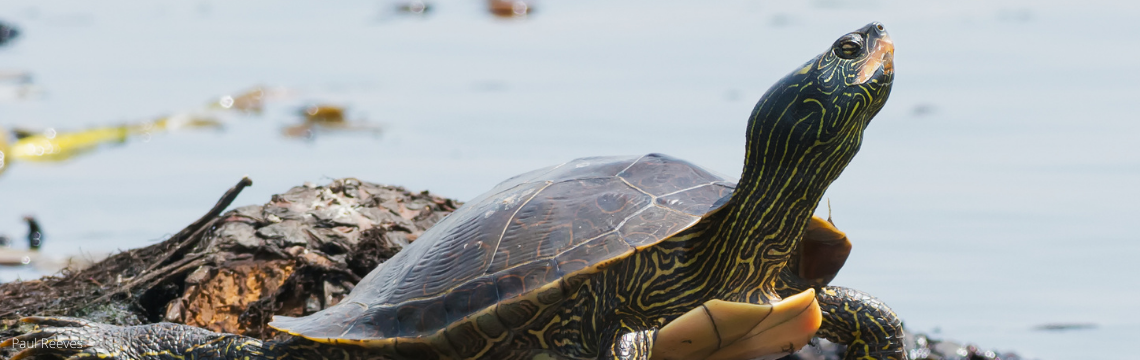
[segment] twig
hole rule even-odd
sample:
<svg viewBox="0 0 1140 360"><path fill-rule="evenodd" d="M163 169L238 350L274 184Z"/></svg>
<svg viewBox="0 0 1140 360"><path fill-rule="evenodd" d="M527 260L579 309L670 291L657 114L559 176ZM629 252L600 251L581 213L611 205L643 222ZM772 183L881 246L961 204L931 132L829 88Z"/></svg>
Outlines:
<svg viewBox="0 0 1140 360"><path fill-rule="evenodd" d="M161 275L176 274L180 271L185 271L188 264L199 263L195 261L203 258L206 254L192 254L158 270L150 272L140 277L134 279L122 286L96 299L93 303L99 303L109 299L112 296L124 292L128 292L137 285L149 282L153 279ZM171 269L177 269L174 271Z"/></svg>
<svg viewBox="0 0 1140 360"><path fill-rule="evenodd" d="M218 217L236 198L245 187L252 185L252 181L247 177L243 177L236 185L227 191L205 215L172 237L178 244L175 248L168 252L163 260L155 262L140 273L142 275L96 299L95 303L102 302L117 294L127 292L138 285L147 283L159 276L170 273L173 269L175 273L187 270L188 265L200 266L201 261L194 261L205 257L204 253L189 254L175 261L175 257L192 248L203 231L209 228L218 221Z"/></svg>
<svg viewBox="0 0 1140 360"><path fill-rule="evenodd" d="M212 209L199 219L174 235L171 239L177 239L178 245L172 251L167 254L165 259L154 263L145 270L144 273L152 271L159 267L164 265L171 261L177 255L192 247L196 243L197 235L214 223L216 219L236 198L245 187L252 185L252 181L247 177L243 177L237 184L226 192L218 201Z"/></svg>

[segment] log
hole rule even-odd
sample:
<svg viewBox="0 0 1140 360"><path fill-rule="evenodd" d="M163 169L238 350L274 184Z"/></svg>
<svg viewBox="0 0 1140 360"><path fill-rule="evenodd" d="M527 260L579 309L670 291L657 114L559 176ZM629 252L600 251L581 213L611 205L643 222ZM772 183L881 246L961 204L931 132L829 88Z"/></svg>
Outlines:
<svg viewBox="0 0 1140 360"><path fill-rule="evenodd" d="M265 326L272 315L304 316L336 304L354 287L355 283L461 204L423 191L415 194L400 187L369 183L350 178L335 180L324 186L306 184L273 196L267 204L238 207L223 213L240 191L253 183L245 178L224 194L213 209L181 231L158 244L121 252L83 269L66 269L55 275L35 280L0 284L0 340L23 333L17 320L28 315L73 316L116 325L134 325L166 321L265 339L273 338L278 333ZM0 359L13 355L13 349L0 349Z"/></svg>

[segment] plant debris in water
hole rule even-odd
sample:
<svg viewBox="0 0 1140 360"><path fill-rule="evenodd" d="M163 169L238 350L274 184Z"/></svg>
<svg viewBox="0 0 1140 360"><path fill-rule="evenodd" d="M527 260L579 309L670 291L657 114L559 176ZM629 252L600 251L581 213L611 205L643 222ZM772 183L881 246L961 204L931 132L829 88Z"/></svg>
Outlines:
<svg viewBox="0 0 1140 360"><path fill-rule="evenodd" d="M509 18L524 17L532 12L533 8L533 3L522 0L488 0L488 9L490 13L498 17Z"/></svg>
<svg viewBox="0 0 1140 360"><path fill-rule="evenodd" d="M303 117L303 123L287 127L283 130L283 134L287 137L308 140L313 140L318 133L333 132L351 132L370 133L378 136L381 132L381 128L363 121L349 121L345 115L346 109L341 106L325 104L314 104L304 108L297 112Z"/></svg>

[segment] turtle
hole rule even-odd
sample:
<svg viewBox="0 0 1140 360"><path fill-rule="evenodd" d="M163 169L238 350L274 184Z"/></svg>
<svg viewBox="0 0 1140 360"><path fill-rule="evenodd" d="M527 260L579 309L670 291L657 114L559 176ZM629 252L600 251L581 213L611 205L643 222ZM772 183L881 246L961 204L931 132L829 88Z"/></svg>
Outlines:
<svg viewBox="0 0 1140 360"><path fill-rule="evenodd" d="M794 352L817 334L841 333L852 345L870 344L847 354L848 359L905 359L899 342L862 329L875 325L894 335L896 320L820 311L832 305L861 309L868 298L858 291L827 296L810 285L793 294L779 294L789 262L811 254L797 251L823 193L858 152L865 128L887 101L893 81L893 43L881 23L875 22L842 36L824 51L782 78L762 96L748 119L744 168L737 183L681 159L663 155L582 158L512 177L453 212L366 276L340 303L305 317L275 317L268 325L292 336L272 342L169 323L121 327L62 317L24 318L38 328L0 345L33 344L15 358L44 354L75 358L128 359L237 358L259 360L305 358L481 359L770 359ZM851 320L858 327L828 329Z"/></svg>

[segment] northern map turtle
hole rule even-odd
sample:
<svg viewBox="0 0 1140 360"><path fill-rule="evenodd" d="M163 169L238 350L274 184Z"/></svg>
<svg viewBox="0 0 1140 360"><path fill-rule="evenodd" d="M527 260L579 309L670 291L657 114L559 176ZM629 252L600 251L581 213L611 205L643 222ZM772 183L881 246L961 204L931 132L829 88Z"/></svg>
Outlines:
<svg viewBox="0 0 1140 360"><path fill-rule="evenodd" d="M130 327L109 326L70 318L27 318L45 327L17 338L22 343L47 344L69 341L82 345L70 351L44 345L21 353L17 357L40 353L72 355L76 358L135 359L239 358L259 360L297 358L361 358L375 354L400 359L739 359L780 357L806 344L829 314L821 313L814 288L783 297L777 291L776 282L808 227L814 207L859 149L865 128L886 102L893 79L893 44L880 23L873 23L837 39L832 46L773 85L755 107L747 124L745 165L737 185L685 161L658 154L630 157L586 158L516 176L461 207L363 279L341 303L304 318L277 318L269 325L307 340L265 341L167 323ZM882 346L875 353L848 354L849 358L904 358L894 339L864 338L857 328L852 338ZM827 300L860 305L864 297L851 296Z"/></svg>

